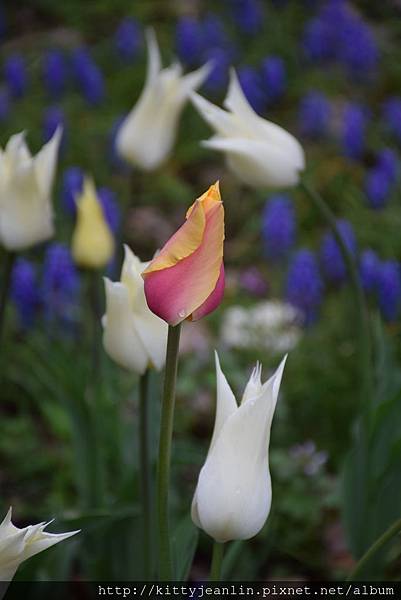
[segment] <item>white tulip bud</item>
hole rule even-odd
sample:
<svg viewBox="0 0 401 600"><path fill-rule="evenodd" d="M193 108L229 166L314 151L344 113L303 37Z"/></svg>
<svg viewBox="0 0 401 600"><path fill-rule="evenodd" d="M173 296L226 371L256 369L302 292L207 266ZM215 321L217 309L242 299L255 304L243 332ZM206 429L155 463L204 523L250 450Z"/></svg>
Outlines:
<svg viewBox="0 0 401 600"><path fill-rule="evenodd" d="M224 102L227 111L222 109L195 93L191 95L192 101L202 116L215 131L216 135L201 144L207 147L220 151L225 154L228 166L233 173L242 181L251 187L260 188L270 187L278 188L296 185L305 166L305 157L302 147L296 138L279 126L259 116L250 105L241 88L235 72L232 68L230 75L230 81L228 93Z"/></svg>
<svg viewBox="0 0 401 600"><path fill-rule="evenodd" d="M13 251L22 250L53 237L54 230L53 223L53 213L51 203L51 191L56 166L58 150L62 133L60 127L54 134L50 141L45 144L35 157L31 155L24 139L24 133L13 135L8 142L4 150L0 150L0 243L7 249Z"/></svg>
<svg viewBox="0 0 401 600"><path fill-rule="evenodd" d="M208 75L209 66L205 65L199 69L186 75L182 75L182 68L180 64L176 63L162 70L160 54L155 35L153 30L147 30L148 66L146 82L140 97L136 104L121 125L116 140L116 148L120 155L130 163L146 171L152 171L167 159L175 141L180 114L191 93L201 85Z"/></svg>
<svg viewBox="0 0 401 600"><path fill-rule="evenodd" d="M165 360L167 340L168 326L164 321L150 311L147 304L144 289L144 282L141 273L150 263L142 263L132 252L128 246L124 246L125 250L125 258L122 270L120 282L113 282L105 277L106 303L106 313L102 320L104 330L103 339L104 348L111 358L122 367L142 375L148 366L152 366L159 370L163 368Z"/></svg>
<svg viewBox="0 0 401 600"><path fill-rule="evenodd" d="M261 380L261 365L256 365L246 387L239 407L233 393L220 367L219 360L216 352L217 401L214 431L206 461L200 473L192 505L192 518L195 524L219 542L250 539L260 531L269 515L272 495L268 456L271 426L285 363L284 359L273 376L262 385Z"/></svg>

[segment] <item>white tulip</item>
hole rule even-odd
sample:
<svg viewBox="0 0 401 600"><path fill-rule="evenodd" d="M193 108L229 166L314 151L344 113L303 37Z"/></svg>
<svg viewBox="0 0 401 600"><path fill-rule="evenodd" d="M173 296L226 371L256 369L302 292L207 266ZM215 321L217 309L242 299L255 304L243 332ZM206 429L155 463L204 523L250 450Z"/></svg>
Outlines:
<svg viewBox="0 0 401 600"><path fill-rule="evenodd" d="M102 320L104 329L103 342L105 350L114 361L123 367L142 375L148 366L153 366L158 370L163 369L166 353L168 326L165 322L150 311L147 304L144 289L144 281L141 274L149 263L142 263L132 252L128 246L124 246L125 250L125 258L122 270L120 282L113 282L105 277L106 303L106 313Z"/></svg>
<svg viewBox="0 0 401 600"><path fill-rule="evenodd" d="M194 92L190 97L202 116L215 131L216 135L209 140L202 142L205 147L211 148L222 152L226 155L227 163L231 171L241 180L252 187L260 188L271 187L277 188L297 185L301 173L305 166L305 157L302 147L295 137L279 126L259 116L250 105L242 90L234 69L230 73L230 82L228 92L224 104L227 111L213 104Z"/></svg>
<svg viewBox="0 0 401 600"><path fill-rule="evenodd" d="M0 582L4 582L12 580L20 564L27 559L52 546L80 532L78 531L68 532L60 534L53 534L43 531L49 523L42 522L36 525L30 525L22 529L13 525L11 521L12 513L11 507L0 526Z"/></svg>
<svg viewBox="0 0 401 600"><path fill-rule="evenodd" d="M202 84L209 72L209 66L205 65L199 69L183 76L181 64L175 63L166 69L161 69L161 60L156 38L153 30L147 30L148 66L146 82L140 97L136 104L121 125L116 140L116 148L121 156L130 163L146 171L151 171L155 169L168 157L175 140L179 117L190 94Z"/></svg>
<svg viewBox="0 0 401 600"><path fill-rule="evenodd" d="M197 526L205 531L218 542L249 539L258 533L264 525L270 511L272 493L268 457L270 430L286 358L281 363L274 375L262 385L261 380L261 366L257 364L246 386L240 406L238 406L233 393L220 367L219 360L216 352L217 401L214 431L206 461L200 473L192 505L192 519Z"/></svg>
<svg viewBox="0 0 401 600"><path fill-rule="evenodd" d="M62 132L59 127L50 141L45 144L36 156L32 156L25 142L24 133L13 135L8 142L4 150L0 150L0 243L8 250L15 251L24 249L50 238L54 234L53 213L51 202L51 190L54 178L58 152Z"/></svg>

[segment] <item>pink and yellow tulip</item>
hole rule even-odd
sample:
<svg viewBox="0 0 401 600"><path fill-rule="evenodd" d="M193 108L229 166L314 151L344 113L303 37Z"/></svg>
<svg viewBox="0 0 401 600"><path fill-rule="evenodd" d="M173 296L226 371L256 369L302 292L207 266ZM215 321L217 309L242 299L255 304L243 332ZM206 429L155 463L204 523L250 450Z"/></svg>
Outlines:
<svg viewBox="0 0 401 600"><path fill-rule="evenodd" d="M144 287L147 301L150 310L171 325L176 325L186 319L197 320L213 311L221 302L224 292L223 244L224 240L224 210L220 195L218 182L209 188L187 211L186 221L170 239L142 274L145 281Z"/></svg>

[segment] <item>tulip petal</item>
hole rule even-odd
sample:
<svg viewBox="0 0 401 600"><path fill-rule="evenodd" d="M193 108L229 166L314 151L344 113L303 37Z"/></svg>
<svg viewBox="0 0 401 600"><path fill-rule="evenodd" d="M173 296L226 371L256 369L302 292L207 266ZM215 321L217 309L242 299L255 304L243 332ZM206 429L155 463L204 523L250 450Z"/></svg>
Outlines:
<svg viewBox="0 0 401 600"><path fill-rule="evenodd" d="M163 262L163 249L161 253L143 273L145 280L145 292L149 307L152 311L171 325L175 325L191 315L211 294L215 288L220 275L223 255L224 227L224 209L222 203L218 203L207 215L203 238L198 248L173 266L162 270L153 270L152 265L159 262L159 256ZM187 224L200 209L202 214L204 214L199 203L194 209L189 218Z"/></svg>
<svg viewBox="0 0 401 600"><path fill-rule="evenodd" d="M151 262L147 268L143 271L142 275L145 279L151 273L174 266L180 261L194 253L200 247L205 232L206 220L205 214L200 203L197 203L194 209L186 221L168 241L157 256Z"/></svg>
<svg viewBox="0 0 401 600"><path fill-rule="evenodd" d="M147 352L137 331L132 311L128 290L125 285L119 282L112 282L105 277L106 301L106 315L103 319L103 325L104 329L103 338L103 344L106 351L113 360L125 368L143 375L149 363Z"/></svg>
<svg viewBox="0 0 401 600"><path fill-rule="evenodd" d="M62 127L58 127L50 140L43 146L34 159L37 179L42 195L47 198L49 196L53 182L59 147L61 142L62 134Z"/></svg>
<svg viewBox="0 0 401 600"><path fill-rule="evenodd" d="M249 130L242 124L241 120L237 118L232 114L215 105L198 94L192 93L190 98L195 107L210 126L220 135L224 137L229 137L233 136L237 137L242 136L249 137Z"/></svg>
<svg viewBox="0 0 401 600"><path fill-rule="evenodd" d="M222 263L218 280L214 289L210 295L200 307L195 310L191 315L189 320L196 321L204 317L214 311L221 303L224 296L225 284L225 277L224 266Z"/></svg>
<svg viewBox="0 0 401 600"><path fill-rule="evenodd" d="M146 40L148 53L148 59L147 74L146 78L145 87L153 84L161 70L161 61L160 52L156 37L155 32L153 28L148 28L145 33Z"/></svg>
<svg viewBox="0 0 401 600"><path fill-rule="evenodd" d="M262 388L261 377L261 372L262 368L260 363L258 362L252 372L245 389L243 395L241 403L242 404L254 398L259 395Z"/></svg>

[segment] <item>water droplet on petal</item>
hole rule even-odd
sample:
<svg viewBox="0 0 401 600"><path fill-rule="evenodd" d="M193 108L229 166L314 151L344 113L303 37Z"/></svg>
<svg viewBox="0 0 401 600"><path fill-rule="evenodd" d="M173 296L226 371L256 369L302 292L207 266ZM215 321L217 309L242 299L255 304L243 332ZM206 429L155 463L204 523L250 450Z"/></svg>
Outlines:
<svg viewBox="0 0 401 600"><path fill-rule="evenodd" d="M186 314L186 312L183 308L182 310L178 311L178 316L181 318L185 318Z"/></svg>

